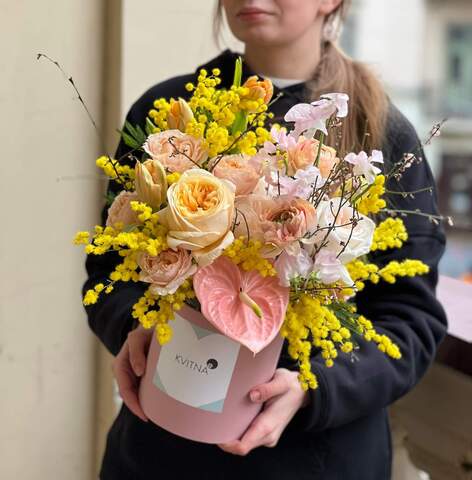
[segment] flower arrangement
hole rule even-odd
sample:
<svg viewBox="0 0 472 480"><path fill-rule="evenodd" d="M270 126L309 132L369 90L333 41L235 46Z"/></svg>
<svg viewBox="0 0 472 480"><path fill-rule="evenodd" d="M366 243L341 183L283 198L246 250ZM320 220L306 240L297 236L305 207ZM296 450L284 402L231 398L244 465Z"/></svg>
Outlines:
<svg viewBox="0 0 472 480"><path fill-rule="evenodd" d="M371 252L401 247L408 237L403 220L385 204L386 178L407 167L405 162L389 173L382 172L383 157L380 151L341 154L324 143L328 135L336 135L348 113L348 96L341 93L327 94L314 103L294 105L285 115L285 122L294 126L290 131L275 124L268 131L264 124L273 117L269 111L273 93L271 82L252 77L242 84L242 67L238 60L231 89L220 88L220 72L201 70L196 85L190 83L185 86L192 95L188 102L182 99L157 99L149 112L145 129L127 124L122 134L135 159L135 167L131 168L120 160L100 156L96 165L123 188L109 208L106 227L96 226L94 233L78 232L74 243L85 244L86 254L102 255L110 251L117 251L122 261L109 276L107 284L99 284L85 294L84 305L96 303L101 295L111 292L116 282L145 282L149 287L133 308L132 315L146 328L154 328L160 345L172 340L172 316L186 303L200 309L205 318L222 333L257 354L279 334L287 340L289 354L299 365L299 379L303 389L317 388L317 381L309 366L314 349L321 354L327 367L332 367L338 355L355 355L359 338L376 343L381 351L394 359L401 359L401 352L388 336L378 333L372 322L356 312L355 295L369 282L395 282L397 277L427 274L428 266L417 260L394 261L380 267L368 258Z"/></svg>

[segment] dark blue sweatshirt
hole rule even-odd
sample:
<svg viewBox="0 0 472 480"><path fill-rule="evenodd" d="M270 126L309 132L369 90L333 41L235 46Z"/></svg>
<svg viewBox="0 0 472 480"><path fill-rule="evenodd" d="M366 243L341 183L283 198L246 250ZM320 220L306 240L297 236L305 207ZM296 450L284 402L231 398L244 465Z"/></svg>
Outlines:
<svg viewBox="0 0 472 480"><path fill-rule="evenodd" d="M299 410L274 448L259 447L244 457L231 455L212 445L198 443L178 437L149 422L143 422L123 406L109 433L101 474L103 480L170 478L181 479L257 479L388 480L391 475L391 446L387 407L414 387L433 361L437 347L447 331L445 313L435 297L438 263L444 251L445 239L442 228L419 216L409 216L405 221L410 237L402 249L376 253L374 261L382 265L393 259L413 258L422 260L430 266L429 275L400 279L393 285L381 282L377 285L368 285L357 297L358 311L375 322L376 330L389 336L401 347L402 360L393 360L378 350L373 343L360 341L359 361L351 362L348 356L341 355L330 370L326 368L321 357L316 355L312 358L312 368L319 381L319 388L310 392L311 400L309 406ZM116 285L113 292L105 296L95 305L86 308L90 327L113 355L117 355L133 324L131 308L147 287L142 284L125 283ZM416 149L419 141L414 128L394 106L390 104L383 150L387 165ZM152 87L133 105L126 118L130 123L144 126L146 116L155 99L161 97L189 97L183 85L196 79L195 73L168 80ZM428 163L426 159L406 171L399 184L395 179L388 186L390 190L414 191L435 184ZM105 280L119 260L114 252L101 256L87 256L86 266L89 277L83 287L84 291ZM437 213L436 192L420 193L413 200L396 194L390 201L399 209ZM279 121L292 105L306 100L304 83L282 89L284 96L271 107ZM208 69L218 66L224 79L231 81L236 55L227 51L203 66ZM285 343L278 366L296 370L297 366L289 357ZM121 141L115 156L119 158L129 150ZM109 189L116 192L119 187L111 182ZM253 73L244 65L244 77ZM103 209L103 222L107 216Z"/></svg>

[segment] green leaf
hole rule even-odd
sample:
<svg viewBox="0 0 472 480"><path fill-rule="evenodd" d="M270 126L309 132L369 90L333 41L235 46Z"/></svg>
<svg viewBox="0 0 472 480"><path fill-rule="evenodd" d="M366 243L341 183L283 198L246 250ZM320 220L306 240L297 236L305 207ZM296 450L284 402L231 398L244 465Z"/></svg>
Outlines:
<svg viewBox="0 0 472 480"><path fill-rule="evenodd" d="M138 143L133 137L126 133L127 132L122 131L121 134L124 141L126 145L133 149L139 149L141 148L141 144Z"/></svg>
<svg viewBox="0 0 472 480"><path fill-rule="evenodd" d="M243 111L239 111L236 115L233 123L231 127L231 131L232 135L234 135L238 132L244 132L247 128L247 113Z"/></svg>
<svg viewBox="0 0 472 480"><path fill-rule="evenodd" d="M239 87L241 86L242 74L242 58L238 57L235 64L235 68L233 84L234 86Z"/></svg>
<svg viewBox="0 0 472 480"><path fill-rule="evenodd" d="M106 205L108 208L112 204L117 195L113 192L112 191L108 191L105 195Z"/></svg>
<svg viewBox="0 0 472 480"><path fill-rule="evenodd" d="M136 129L138 134L136 138L137 141L142 145L144 144L147 138L147 136L143 129L142 130L141 126L137 125Z"/></svg>
<svg viewBox="0 0 472 480"><path fill-rule="evenodd" d="M146 132L148 136L154 133L154 130L155 126L151 119L148 117L146 117L146 127L145 125Z"/></svg>

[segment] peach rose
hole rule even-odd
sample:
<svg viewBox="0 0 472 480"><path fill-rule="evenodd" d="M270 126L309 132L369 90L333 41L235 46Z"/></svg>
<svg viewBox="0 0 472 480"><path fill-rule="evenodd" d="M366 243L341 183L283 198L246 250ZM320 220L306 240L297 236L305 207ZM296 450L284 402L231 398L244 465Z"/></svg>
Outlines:
<svg viewBox="0 0 472 480"><path fill-rule="evenodd" d="M284 249L290 252L298 252L297 243L306 233L315 230L317 219L316 210L312 204L305 200L290 196L281 196L274 198L269 198L259 195L249 195L236 198L236 209L244 214L244 218L238 217L236 235L247 235L246 221L251 237L278 247L273 253L280 253L280 250Z"/></svg>
<svg viewBox="0 0 472 480"><path fill-rule="evenodd" d="M236 187L236 195L246 195L253 192L260 178L260 176L253 165L249 163L250 156L236 153L232 155L227 155L220 159L212 172L217 177L231 181Z"/></svg>
<svg viewBox="0 0 472 480"><path fill-rule="evenodd" d="M296 146L288 150L288 165L287 174L293 176L297 170L303 170L315 164L317 158L319 147L319 141L315 139L306 139L302 136L301 136ZM322 144L318 167L323 178L327 178L331 170L339 160L336 157L336 149Z"/></svg>
<svg viewBox="0 0 472 480"><path fill-rule="evenodd" d="M223 249L230 245L235 239L231 230L234 213L235 187L231 182L216 177L206 170L200 169L192 169L183 173L177 182L170 186L167 193L168 206L160 211L160 220L168 229L167 243L172 248L182 248L192 251L192 255L200 266L208 265L220 255Z"/></svg>
<svg viewBox="0 0 472 480"><path fill-rule="evenodd" d="M139 200L136 192L121 191L115 198L112 204L108 210L108 216L106 222L106 226L112 226L118 223L123 223L123 225L128 225L141 223L138 218L137 213L131 209L130 202Z"/></svg>
<svg viewBox="0 0 472 480"><path fill-rule="evenodd" d="M197 266L192 263L192 258L188 251L181 249L174 250L169 249L162 252L157 256L152 256L146 253L140 255L137 262L141 270L139 277L140 281L146 282L151 284L150 291L156 295L164 295L173 294L188 277L194 274L197 270Z"/></svg>
<svg viewBox="0 0 472 480"><path fill-rule="evenodd" d="M143 146L144 150L154 159L160 161L162 165L172 172L177 172L181 173L192 168L197 168L203 164L208 157L208 152L202 145L202 141L190 135L185 134L178 130L169 130L150 135Z"/></svg>
<svg viewBox="0 0 472 480"><path fill-rule="evenodd" d="M158 209L165 200L167 188L167 182L165 170L162 165L158 160L150 159L142 163L137 160L135 167L135 187L139 200L154 208Z"/></svg>
<svg viewBox="0 0 472 480"><path fill-rule="evenodd" d="M322 178L326 179L330 174L332 170L339 162L339 158L336 157L336 150L333 148L322 144L318 167L320 171ZM318 153L319 143L317 140L313 140L316 142L315 147L316 154Z"/></svg>
<svg viewBox="0 0 472 480"><path fill-rule="evenodd" d="M171 100L170 106L170 110L167 116L167 121L169 129L177 129L184 132L188 122L194 118L193 112L187 102L183 99L179 97L178 101Z"/></svg>
<svg viewBox="0 0 472 480"><path fill-rule="evenodd" d="M297 170L303 170L314 164L316 159L316 154L314 146L315 144L313 139L306 139L302 136L301 136L295 147L288 149L288 161L287 174L291 176L295 174Z"/></svg>

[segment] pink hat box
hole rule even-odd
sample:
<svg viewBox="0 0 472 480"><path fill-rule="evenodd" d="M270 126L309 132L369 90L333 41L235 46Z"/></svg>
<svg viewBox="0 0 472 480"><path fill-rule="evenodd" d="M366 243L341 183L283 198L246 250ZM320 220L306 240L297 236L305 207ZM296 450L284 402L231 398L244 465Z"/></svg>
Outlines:
<svg viewBox="0 0 472 480"><path fill-rule="evenodd" d="M172 340L161 347L154 336L148 353L146 369L140 384L139 397L142 408L150 420L159 426L179 436L196 441L213 444L229 442L240 438L261 409L262 405L250 401L249 392L253 387L271 380L276 368L284 340L279 333L266 348L255 355L246 347L223 335L212 326L199 311L185 305L170 322L173 332Z"/></svg>

